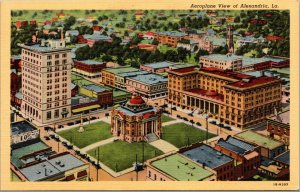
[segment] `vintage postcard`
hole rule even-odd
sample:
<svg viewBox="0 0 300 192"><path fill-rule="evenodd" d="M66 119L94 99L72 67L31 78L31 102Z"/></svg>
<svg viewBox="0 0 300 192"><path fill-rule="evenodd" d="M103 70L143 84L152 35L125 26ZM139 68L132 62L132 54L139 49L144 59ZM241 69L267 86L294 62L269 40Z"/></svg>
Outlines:
<svg viewBox="0 0 300 192"><path fill-rule="evenodd" d="M133 0L123 1L93 0L31 1L1 1L1 189L6 190L206 190L299 190L299 2L295 0L279 1L272 0L237 1L179 0L143 1Z"/></svg>

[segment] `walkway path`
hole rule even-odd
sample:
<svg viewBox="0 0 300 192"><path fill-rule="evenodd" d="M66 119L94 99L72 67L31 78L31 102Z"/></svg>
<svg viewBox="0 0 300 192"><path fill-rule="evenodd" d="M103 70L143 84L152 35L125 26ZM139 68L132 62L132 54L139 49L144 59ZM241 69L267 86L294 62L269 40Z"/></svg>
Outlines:
<svg viewBox="0 0 300 192"><path fill-rule="evenodd" d="M110 138L109 138L105 140L100 141L87 146L81 149L81 151L86 152L97 147L110 143L115 142L113 141L118 139L118 137L112 137Z"/></svg>
<svg viewBox="0 0 300 192"><path fill-rule="evenodd" d="M59 132L71 129L77 127L81 126L79 125L81 124L77 124L69 126L65 125L64 128L58 128L57 127L56 132ZM94 119L96 120L91 120L90 122L91 124L94 123L102 121L101 119ZM83 122L83 126L88 125L89 124L88 120L87 122Z"/></svg>
<svg viewBox="0 0 300 192"><path fill-rule="evenodd" d="M167 153L171 152L172 151L176 151L179 149L177 148L173 145L169 143L166 141L160 139L158 140L157 140L153 142L149 143L151 145L161 150L162 152Z"/></svg>

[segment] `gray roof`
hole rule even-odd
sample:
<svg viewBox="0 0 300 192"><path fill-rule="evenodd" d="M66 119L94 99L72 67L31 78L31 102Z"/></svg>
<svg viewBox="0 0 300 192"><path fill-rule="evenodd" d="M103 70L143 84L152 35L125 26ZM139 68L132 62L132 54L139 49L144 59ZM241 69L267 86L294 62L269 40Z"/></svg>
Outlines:
<svg viewBox="0 0 300 192"><path fill-rule="evenodd" d="M20 91L16 93L15 97L19 99L22 99L22 93Z"/></svg>
<svg viewBox="0 0 300 192"><path fill-rule="evenodd" d="M70 154L66 154L64 155L58 156L44 162L39 163L19 170L29 181L42 181L52 177L55 176L61 175L61 177L64 177L64 172L68 171L81 166L85 165L85 163L77 158Z"/></svg>
<svg viewBox="0 0 300 192"><path fill-rule="evenodd" d="M71 90L75 88L77 85L72 83L71 82L70 88L71 86Z"/></svg>
<svg viewBox="0 0 300 192"><path fill-rule="evenodd" d="M274 158L276 160L280 162L284 163L288 165L290 165L290 151L288 151L286 152L281 154Z"/></svg>
<svg viewBox="0 0 300 192"><path fill-rule="evenodd" d="M13 135L17 135L17 134L33 131L38 129L36 128L32 125L30 124L26 121L19 121L21 122L17 122L11 123L11 134Z"/></svg>
<svg viewBox="0 0 300 192"><path fill-rule="evenodd" d="M151 73L147 71L135 71L133 72L126 72L118 74L116 75L123 77L129 77L139 75L143 75Z"/></svg>
<svg viewBox="0 0 300 192"><path fill-rule="evenodd" d="M274 163L274 161L270 159L263 156L261 156L261 165L268 167L270 165Z"/></svg>
<svg viewBox="0 0 300 192"><path fill-rule="evenodd" d="M174 31L166 31L162 32L158 32L157 34L162 35L171 36L178 37L182 37L186 35L185 33Z"/></svg>
<svg viewBox="0 0 300 192"><path fill-rule="evenodd" d="M243 141L233 137L229 137L226 142L239 147L247 151L250 151L255 149L255 146Z"/></svg>
<svg viewBox="0 0 300 192"><path fill-rule="evenodd" d="M222 153L207 145L201 145L201 146L187 151L182 154L193 160L199 163L209 167L209 168L214 169L222 165L230 162L234 160L230 157Z"/></svg>
<svg viewBox="0 0 300 192"><path fill-rule="evenodd" d="M17 74L17 73L16 69L11 69L11 73L13 73Z"/></svg>
<svg viewBox="0 0 300 192"><path fill-rule="evenodd" d="M162 83L167 83L168 81L168 79L156 74L147 74L143 75L139 75L132 77L128 77L131 79L141 82L145 84L149 84L152 85Z"/></svg>
<svg viewBox="0 0 300 192"><path fill-rule="evenodd" d="M201 58L205 58L214 60L225 61L231 61L240 60L243 58L240 56L234 55L230 55L216 54L213 54L209 55L201 56Z"/></svg>
<svg viewBox="0 0 300 192"><path fill-rule="evenodd" d="M103 64L106 62L101 62L93 60L83 60L81 61L77 61L88 65L95 65L99 64Z"/></svg>
<svg viewBox="0 0 300 192"><path fill-rule="evenodd" d="M83 88L93 91L98 92L102 92L107 90L109 90L103 87L98 86L93 84L89 84L91 85L86 85L82 86Z"/></svg>
<svg viewBox="0 0 300 192"><path fill-rule="evenodd" d="M95 34L91 35L84 35L82 36L86 39L101 40L112 40L112 38L108 36L101 35Z"/></svg>
<svg viewBox="0 0 300 192"><path fill-rule="evenodd" d="M20 47L34 51L39 52L44 52L57 51L72 50L69 48L62 47L58 48L53 48L49 46L42 46L39 44L27 45L23 44L19 44Z"/></svg>
<svg viewBox="0 0 300 192"><path fill-rule="evenodd" d="M176 64L168 61L162 61L164 62L159 62L147 64L144 65L155 69L165 68Z"/></svg>
<svg viewBox="0 0 300 192"><path fill-rule="evenodd" d="M74 36L78 36L79 35L79 31L77 30L67 30L66 33L67 34Z"/></svg>
<svg viewBox="0 0 300 192"><path fill-rule="evenodd" d="M121 106L116 109L117 110L124 113L125 114L129 116L139 115L149 112L155 112L157 111L156 108L152 107L147 108L146 110L142 110L138 111L135 112L131 110L125 106Z"/></svg>
<svg viewBox="0 0 300 192"><path fill-rule="evenodd" d="M221 140L219 140L217 144L224 148L229 149L229 150L239 154L243 154L247 151L239 147L226 142L227 141Z"/></svg>

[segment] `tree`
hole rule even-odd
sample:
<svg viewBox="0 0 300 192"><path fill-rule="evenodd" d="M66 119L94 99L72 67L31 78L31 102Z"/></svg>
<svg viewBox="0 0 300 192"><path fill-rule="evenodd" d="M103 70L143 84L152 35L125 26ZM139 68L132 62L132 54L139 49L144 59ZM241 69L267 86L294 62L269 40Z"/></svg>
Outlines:
<svg viewBox="0 0 300 192"><path fill-rule="evenodd" d="M153 39L152 44L153 45L158 45L160 43L156 40L158 39Z"/></svg>
<svg viewBox="0 0 300 192"><path fill-rule="evenodd" d="M196 55L195 58L195 59L198 63L200 57L205 55L209 55L209 52L207 50L199 49L199 50Z"/></svg>
<svg viewBox="0 0 300 192"><path fill-rule="evenodd" d="M93 20L92 23L94 26L98 24L98 21L97 20Z"/></svg>

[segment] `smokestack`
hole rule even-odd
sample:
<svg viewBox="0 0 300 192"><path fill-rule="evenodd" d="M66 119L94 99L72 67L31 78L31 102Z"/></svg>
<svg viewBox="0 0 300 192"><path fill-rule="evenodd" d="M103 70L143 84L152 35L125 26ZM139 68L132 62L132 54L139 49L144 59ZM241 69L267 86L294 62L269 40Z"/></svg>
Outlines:
<svg viewBox="0 0 300 192"><path fill-rule="evenodd" d="M65 40L64 39L63 32L63 28L61 28L61 41Z"/></svg>

